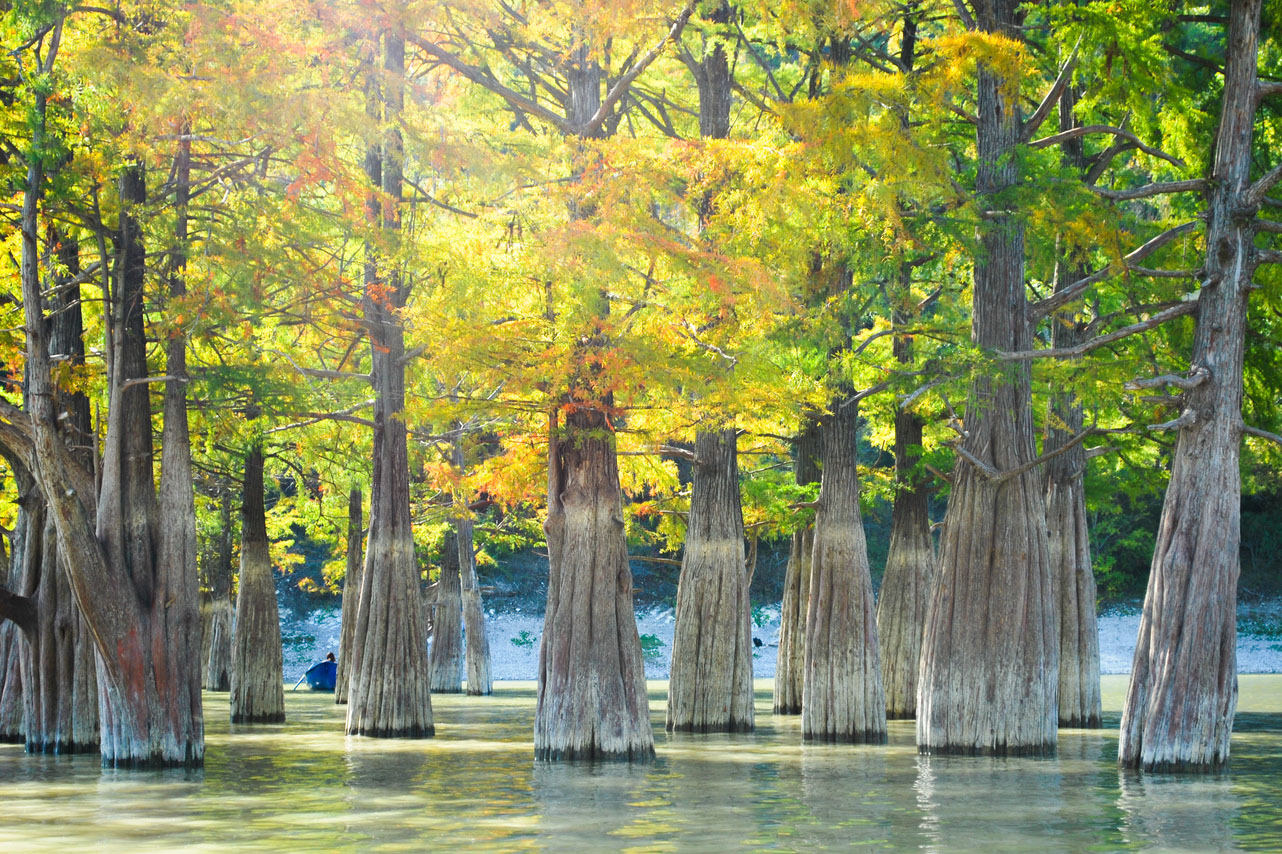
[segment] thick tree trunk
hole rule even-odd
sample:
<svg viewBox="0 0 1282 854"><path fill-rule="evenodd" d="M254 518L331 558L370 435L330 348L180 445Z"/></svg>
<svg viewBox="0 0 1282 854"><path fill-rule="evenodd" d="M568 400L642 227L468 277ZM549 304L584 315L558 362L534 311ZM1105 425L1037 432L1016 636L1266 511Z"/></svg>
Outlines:
<svg viewBox="0 0 1282 854"><path fill-rule="evenodd" d="M1045 519L1044 481L1037 470L995 481L959 453L941 544L939 577L932 594L924 636L917 707L917 740L920 751L938 753L1043 754L1056 749L1058 706L1058 643ZM1023 225L1019 215L985 221L974 263L973 339L985 351L1028 349L1032 343L1026 310ZM997 472L1012 471L1035 457L1029 368L1025 364L981 368L972 379L961 448ZM981 64L978 76L978 191L982 204L997 209L1008 203L991 198L1016 184L1021 121L1009 82ZM1016 0L996 0L980 9L979 23L983 30L1017 38Z"/></svg>
<svg viewBox="0 0 1282 854"><path fill-rule="evenodd" d="M1048 542L1058 617L1059 655L1059 726L1097 728L1101 726L1100 675L1096 594L1087 526L1084 479L1086 467L1085 449L1079 444L1048 462L1046 495ZM1083 428L1082 405L1072 393L1054 392L1042 452L1049 453L1065 447ZM1057 314L1052 325L1052 343L1057 349L1079 345L1085 337L1082 324L1071 310ZM1087 165L1081 138L1062 143L1063 162L1084 175ZM1076 124L1074 112L1078 94L1069 86L1060 100L1060 131L1071 130ZM1056 289L1067 287L1090 272L1059 258L1056 270Z"/></svg>
<svg viewBox="0 0 1282 854"><path fill-rule="evenodd" d="M11 618L0 620L0 743L25 743L24 712L21 671L21 640L22 630L17 622ZM13 470L19 507L9 550L6 584L0 587L0 595L11 594L20 595L22 567L24 558L31 503L43 506L29 475L10 461ZM24 599L22 605L30 602Z"/></svg>
<svg viewBox="0 0 1282 854"><path fill-rule="evenodd" d="M881 673L871 580L860 510L856 446L857 406L837 399L830 414L821 417L821 487L816 517L805 640L805 668L802 710L802 734L806 741L869 743L883 743L886 739L886 708Z"/></svg>
<svg viewBox="0 0 1282 854"><path fill-rule="evenodd" d="M264 465L262 445L255 445L246 456L245 463L241 535L241 556L233 646L230 701L232 723L271 723L284 721L283 670L279 616L270 558L264 506Z"/></svg>
<svg viewBox="0 0 1282 854"><path fill-rule="evenodd" d="M384 281L379 279L372 255L367 268L363 308L369 331L375 400L370 527L356 621L346 732L350 735L419 738L434 735L426 643L427 632L411 526L407 433L403 415L405 398L404 331L399 317L408 297L408 285L390 268ZM372 181L380 180L385 197L395 200L401 198L403 153L398 122L404 86L404 39L397 32L386 34L383 104L388 128L381 157L367 157L367 172ZM394 200L380 218L383 231L391 233L399 229L399 210ZM378 197L371 202L377 212Z"/></svg>
<svg viewBox="0 0 1282 854"><path fill-rule="evenodd" d="M929 491L915 471L922 443L922 421L913 413L897 410L895 418L895 459L897 484L893 507L890 543L877 608L877 629L881 644L887 718L892 719L915 718L917 686L922 640L935 570L935 556L928 512Z"/></svg>
<svg viewBox="0 0 1282 854"><path fill-rule="evenodd" d="M1249 295L1256 263L1254 210L1247 199L1256 95L1261 0L1241 0L1230 5L1223 108L1207 198L1207 252L1203 268L1190 367L1206 379L1186 393L1186 424L1180 428L1161 517L1121 728L1119 763L1125 767L1164 772L1216 769L1227 761L1237 696L1236 663L1236 596L1239 571L1240 497L1239 452L1242 428L1243 358Z"/></svg>
<svg viewBox="0 0 1282 854"><path fill-rule="evenodd" d="M336 704L346 704L348 700L356 622L361 581L363 553L363 527L362 492L358 486L353 485L349 492L349 513L346 548L346 566L343 584L340 645L338 656L335 697Z"/></svg>
<svg viewBox="0 0 1282 854"><path fill-rule="evenodd" d="M211 612L206 640L207 658L203 676L205 690L223 692L230 691L232 663L231 656L234 625L234 612L230 596L232 577L232 557L231 491L224 487L220 496L220 530L214 559L209 576L211 591Z"/></svg>
<svg viewBox="0 0 1282 854"><path fill-rule="evenodd" d="M701 430L696 434L691 506L678 589L666 724L669 731L718 732L748 732L754 727L749 579L744 556L744 530L740 500L736 430Z"/></svg>
<svg viewBox="0 0 1282 854"><path fill-rule="evenodd" d="M541 642L535 728L535 756L541 760L606 759L649 760L654 754L642 654L632 601L632 579L628 562L614 439L604 412L580 404L567 413L565 434L558 430L555 415L550 425L548 516L545 526L549 551L549 581L544 630Z"/></svg>
<svg viewBox="0 0 1282 854"><path fill-rule="evenodd" d="M812 523L794 532L786 571L781 606L781 619L773 707L775 714L801 714L804 682L806 620L809 598L814 535ZM807 420L799 434L796 447L795 480L802 485L820 483L820 428L817 422Z"/></svg>
<svg viewBox="0 0 1282 854"><path fill-rule="evenodd" d="M442 547L441 569L433 611L432 644L430 657L431 677L431 689L433 693L461 693L462 687L463 648L461 584L459 569L459 552L456 529L447 534Z"/></svg>

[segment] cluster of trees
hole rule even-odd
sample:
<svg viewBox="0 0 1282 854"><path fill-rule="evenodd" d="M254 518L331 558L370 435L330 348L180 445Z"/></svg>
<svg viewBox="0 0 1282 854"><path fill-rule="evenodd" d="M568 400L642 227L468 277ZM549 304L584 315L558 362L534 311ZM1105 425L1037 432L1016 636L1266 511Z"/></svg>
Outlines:
<svg viewBox="0 0 1282 854"><path fill-rule="evenodd" d="M667 727L739 732L753 728L748 540L791 535L774 711L800 715L806 740L882 742L888 718L915 717L921 750L958 753L1053 752L1058 726L1099 726L1095 601L1084 493L1084 471L1170 470L1122 733L1121 763L1147 769L1212 769L1227 760L1236 689L1234 656L1241 448L1267 461L1277 415L1278 223L1278 130L1278 10L1257 0L1201 4L953 2L375 2L16 4L4 10L0 89L7 253L0 448L9 468L8 578L0 594L0 730L37 750L99 749L107 765L197 765L204 755L201 685L230 691L233 720L282 718L279 629L271 578L287 519L346 541L340 690L349 734L417 738L434 733L430 692L461 689L463 623L468 691L488 694L490 678L477 573L478 541L521 537L541 517L550 565L534 743L542 760L654 755L628 557L629 529L683 544ZM894 496L893 533L880 596L875 604L859 503L870 492ZM857 429L894 456L894 479L880 483L857 465ZM419 554L440 555L430 661ZM234 631L231 603L235 503L242 506ZM928 507L941 491L948 501L937 553ZM290 514L267 513L268 472Z"/></svg>

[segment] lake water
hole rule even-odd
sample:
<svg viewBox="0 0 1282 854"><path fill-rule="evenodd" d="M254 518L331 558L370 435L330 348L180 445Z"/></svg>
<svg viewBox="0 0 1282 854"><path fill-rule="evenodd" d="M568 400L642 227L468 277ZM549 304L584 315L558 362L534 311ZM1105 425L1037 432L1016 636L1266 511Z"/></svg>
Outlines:
<svg viewBox="0 0 1282 854"><path fill-rule="evenodd" d="M0 852L319 852L522 851L691 852L869 850L952 852L1221 851L1282 851L1282 676L1246 676L1228 772L1187 777L1125 775L1115 768L1118 717L1125 677L1104 677L1105 730L1061 730L1059 753L1054 759L932 758L916 754L912 722L892 722L887 747L802 746L799 718L772 716L768 680L757 681L758 732L748 736L668 736L662 729L666 683L651 683L658 758L652 765L541 765L532 760L533 684L499 683L494 697L434 696L438 737L420 742L349 739L343 735L342 711L327 694L287 693L287 724L276 726L228 726L225 694L206 694L207 760L201 772L114 772L101 770L97 757L27 757L19 746L0 745Z"/></svg>

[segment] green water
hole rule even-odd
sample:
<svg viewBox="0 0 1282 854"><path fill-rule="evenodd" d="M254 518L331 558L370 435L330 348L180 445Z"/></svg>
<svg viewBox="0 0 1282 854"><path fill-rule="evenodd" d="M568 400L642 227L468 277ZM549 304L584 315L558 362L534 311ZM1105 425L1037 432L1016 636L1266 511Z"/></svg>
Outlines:
<svg viewBox="0 0 1282 854"><path fill-rule="evenodd" d="M769 714L769 682L758 681L758 731L752 736L668 736L661 731L665 683L651 683L658 759L650 766L537 765L532 760L533 685L501 683L493 698L434 696L438 737L418 743L347 738L342 733L342 714L327 694L287 693L288 723L279 726L229 727L225 695L206 694L207 761L201 773L102 771L96 757L31 757L16 746L0 745L0 852L246 852L596 851L681 852L864 850L920 850L936 852L1282 851L1282 676L1243 677L1243 700L1228 773L1188 778L1122 775L1115 767L1118 713L1124 677L1105 677L1106 727L1104 731L1063 730L1055 759L929 758L915 753L912 723L892 723L888 747L801 746L799 720Z"/></svg>

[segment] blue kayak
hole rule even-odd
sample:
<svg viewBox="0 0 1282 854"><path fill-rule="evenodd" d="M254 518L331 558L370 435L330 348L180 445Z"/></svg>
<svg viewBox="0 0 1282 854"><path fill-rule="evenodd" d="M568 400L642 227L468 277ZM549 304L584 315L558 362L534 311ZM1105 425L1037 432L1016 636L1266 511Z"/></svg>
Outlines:
<svg viewBox="0 0 1282 854"><path fill-rule="evenodd" d="M309 688L314 691L331 692L335 691L337 666L335 661L323 661L314 665L306 672L305 677Z"/></svg>

